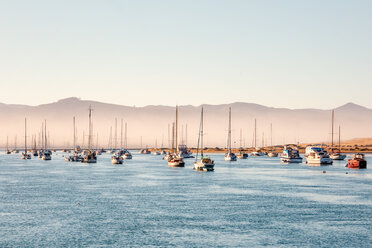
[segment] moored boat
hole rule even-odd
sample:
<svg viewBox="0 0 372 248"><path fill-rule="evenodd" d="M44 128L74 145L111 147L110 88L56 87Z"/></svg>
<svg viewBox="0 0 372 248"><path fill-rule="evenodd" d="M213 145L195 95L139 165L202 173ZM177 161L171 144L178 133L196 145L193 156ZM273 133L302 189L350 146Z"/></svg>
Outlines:
<svg viewBox="0 0 372 248"><path fill-rule="evenodd" d="M280 156L280 159L282 163L302 163L303 158L301 156L300 158L299 151L296 149L291 148L293 147L289 147L285 146L283 151Z"/></svg>
<svg viewBox="0 0 372 248"><path fill-rule="evenodd" d="M201 114L201 118L199 130L198 144L197 149L196 158L193 169L199 171L214 171L214 161L208 156L204 156L203 150L204 148L203 137L204 131L204 120L203 115L204 113L203 108L202 106ZM198 159L199 149L200 151L200 159Z"/></svg>
<svg viewBox="0 0 372 248"><path fill-rule="evenodd" d="M112 164L123 164L123 158L117 153L113 155L111 159Z"/></svg>
<svg viewBox="0 0 372 248"><path fill-rule="evenodd" d="M364 154L358 153L356 154L354 154L352 159L349 159L348 162L347 166L348 168L359 169L366 169L367 167L367 160L366 162Z"/></svg>
<svg viewBox="0 0 372 248"><path fill-rule="evenodd" d="M229 115L228 132L228 139L227 143L228 147L228 152L224 155L225 161L237 161L237 156L232 152L231 145L232 141L231 136L231 107L229 107Z"/></svg>
<svg viewBox="0 0 372 248"><path fill-rule="evenodd" d="M316 147L308 146L306 149L306 153L305 155L307 164L312 165L328 165L333 164L333 159L329 156L327 151L320 147Z"/></svg>
<svg viewBox="0 0 372 248"><path fill-rule="evenodd" d="M171 167L183 167L185 166L185 162L183 161L183 157L179 156L178 135L178 106L176 106L176 121L177 122L173 123L172 132L172 143L173 153L171 153L168 157L168 166Z"/></svg>

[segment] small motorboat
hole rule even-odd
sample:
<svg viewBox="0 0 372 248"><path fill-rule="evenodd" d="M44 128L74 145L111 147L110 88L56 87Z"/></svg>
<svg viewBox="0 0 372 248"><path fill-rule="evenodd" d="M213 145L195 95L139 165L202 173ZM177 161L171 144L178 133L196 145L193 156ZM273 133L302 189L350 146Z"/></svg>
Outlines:
<svg viewBox="0 0 372 248"><path fill-rule="evenodd" d="M360 153L356 153L358 154L354 154L352 159L349 159L348 162L347 166L348 168L361 169L366 169L367 167L367 161L365 159L365 155Z"/></svg>
<svg viewBox="0 0 372 248"><path fill-rule="evenodd" d="M116 154L113 155L111 159L112 164L123 164L123 159L120 155L116 153Z"/></svg>

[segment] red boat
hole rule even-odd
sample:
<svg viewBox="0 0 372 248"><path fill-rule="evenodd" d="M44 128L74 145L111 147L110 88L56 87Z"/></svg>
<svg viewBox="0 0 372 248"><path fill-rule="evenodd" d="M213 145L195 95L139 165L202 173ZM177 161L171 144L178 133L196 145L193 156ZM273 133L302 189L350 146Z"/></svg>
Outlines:
<svg viewBox="0 0 372 248"><path fill-rule="evenodd" d="M349 159L348 162L348 168L361 169L366 169L367 167L367 161L365 159L364 154L358 153L353 155L353 159Z"/></svg>

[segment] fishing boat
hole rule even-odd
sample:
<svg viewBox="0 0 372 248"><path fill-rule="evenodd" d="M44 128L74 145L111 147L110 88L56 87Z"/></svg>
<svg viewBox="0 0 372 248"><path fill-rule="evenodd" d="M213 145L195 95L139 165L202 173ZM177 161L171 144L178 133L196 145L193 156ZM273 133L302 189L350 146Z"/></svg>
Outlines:
<svg viewBox="0 0 372 248"><path fill-rule="evenodd" d="M111 160L112 164L123 164L123 160L124 161L122 157L117 153L116 153L112 156Z"/></svg>
<svg viewBox="0 0 372 248"><path fill-rule="evenodd" d="M183 167L185 166L185 162L183 161L183 157L179 156L178 135L178 106L176 106L176 121L177 122L173 123L173 131L172 148L174 148L174 150L172 154L168 157L168 163L169 167Z"/></svg>
<svg viewBox="0 0 372 248"><path fill-rule="evenodd" d="M203 118L203 108L202 106L201 114L201 118L199 132L198 142L196 158L193 169L199 171L214 171L214 161L208 156L204 156L203 149L204 148L203 141L203 131L204 127ZM199 152L200 149L200 159L198 158Z"/></svg>
<svg viewBox="0 0 372 248"><path fill-rule="evenodd" d="M28 155L27 144L27 120L25 117L25 149L23 153L21 155L21 159L31 159L31 155L29 153Z"/></svg>
<svg viewBox="0 0 372 248"><path fill-rule="evenodd" d="M282 163L302 163L303 158L301 156L300 158L299 152L297 149L293 149L293 148L289 146L285 146L283 151L280 156L280 159Z"/></svg>
<svg viewBox="0 0 372 248"><path fill-rule="evenodd" d="M228 133L228 142L227 140L228 148L228 152L224 155L225 161L237 161L237 156L232 152L231 145L232 142L231 137L231 106L229 109L229 116Z"/></svg>
<svg viewBox="0 0 372 248"><path fill-rule="evenodd" d="M358 153L353 155L353 158L348 160L348 164L346 165L348 168L359 169L366 169L367 167L367 161L365 159L365 155L360 153Z"/></svg>
<svg viewBox="0 0 372 248"><path fill-rule="evenodd" d="M329 156L327 151L320 147L318 147L308 146L307 148L306 146L306 151L305 155L306 159L306 163L312 165L329 165L333 163L333 159Z"/></svg>
<svg viewBox="0 0 372 248"><path fill-rule="evenodd" d="M92 109L90 105L89 108L89 127L88 144L88 150L86 150L85 155L83 158L82 162L85 163L96 163L97 161L97 156L95 151L91 148L92 138Z"/></svg>
<svg viewBox="0 0 372 248"><path fill-rule="evenodd" d="M192 153L187 147L186 145L182 144L178 146L179 154L180 157L187 158L194 158L193 154Z"/></svg>

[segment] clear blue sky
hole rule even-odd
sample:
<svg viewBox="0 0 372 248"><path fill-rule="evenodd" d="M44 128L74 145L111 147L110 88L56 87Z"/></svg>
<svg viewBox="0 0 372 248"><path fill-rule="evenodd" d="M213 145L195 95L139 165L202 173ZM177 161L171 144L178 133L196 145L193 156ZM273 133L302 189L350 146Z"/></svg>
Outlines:
<svg viewBox="0 0 372 248"><path fill-rule="evenodd" d="M179 1L175 0L151 1L134 0L130 1L108 0L102 1L49 1L15 1L0 1L0 102L37 105L72 96L127 105L164 104L168 105L183 104L198 105L202 103L218 104L239 101L250 102L278 107L301 108L308 107L331 108L351 101L372 108L372 1L351 0L273 0Z"/></svg>

